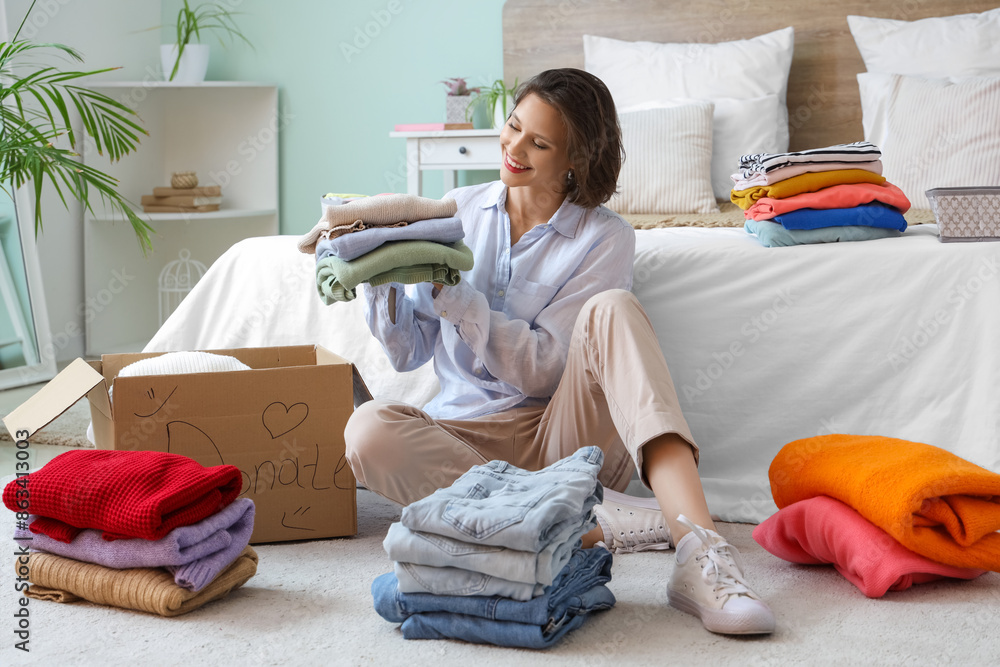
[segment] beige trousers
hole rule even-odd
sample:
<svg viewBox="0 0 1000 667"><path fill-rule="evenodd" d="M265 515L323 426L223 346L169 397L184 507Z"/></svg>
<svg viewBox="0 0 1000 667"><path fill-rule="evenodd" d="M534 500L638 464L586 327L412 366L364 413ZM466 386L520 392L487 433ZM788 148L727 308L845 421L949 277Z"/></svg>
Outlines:
<svg viewBox="0 0 1000 667"><path fill-rule="evenodd" d="M564 373L551 401L544 407L518 408L473 419L436 419L409 405L376 400L359 406L348 422L345 431L347 459L358 481L373 492L405 505L449 485L472 467L498 458L527 470L539 470L588 445L598 445L606 455L599 479L607 488L624 491L635 469L642 471L642 446L661 434L676 433L690 443L697 461L698 450L679 405L677 395L652 325L637 299L627 290L608 290L589 299L577 317Z"/></svg>

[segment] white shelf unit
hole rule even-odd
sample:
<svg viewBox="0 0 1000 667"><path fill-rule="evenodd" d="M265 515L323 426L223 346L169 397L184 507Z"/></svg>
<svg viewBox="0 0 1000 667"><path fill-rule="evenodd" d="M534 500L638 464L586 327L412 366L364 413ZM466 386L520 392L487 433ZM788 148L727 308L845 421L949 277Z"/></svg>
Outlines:
<svg viewBox="0 0 1000 667"><path fill-rule="evenodd" d="M185 249L207 268L234 243L245 238L278 234L278 95L276 86L241 82L210 82L188 85L159 82L107 82L90 87L134 108L149 136L143 136L138 149L115 164L89 147L82 159L119 180L119 190L155 230L152 252L143 256L130 225L121 215L95 205L95 213L84 215L85 294L84 315L87 355L141 350L159 328L158 281L161 270ZM200 185L222 185L222 203L219 212L142 214L139 200L158 186L169 186L172 172L196 170Z"/></svg>

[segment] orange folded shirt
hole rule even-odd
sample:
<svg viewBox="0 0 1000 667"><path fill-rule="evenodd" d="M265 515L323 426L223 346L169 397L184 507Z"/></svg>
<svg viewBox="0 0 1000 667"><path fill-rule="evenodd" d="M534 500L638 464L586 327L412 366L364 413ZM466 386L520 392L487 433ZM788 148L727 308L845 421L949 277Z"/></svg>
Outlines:
<svg viewBox="0 0 1000 667"><path fill-rule="evenodd" d="M887 182L881 185L870 183L844 184L827 187L815 192L804 193L781 199L766 197L759 199L749 208L744 211L745 218L756 220L768 220L778 215L805 208L818 209L850 208L869 203L878 202L892 206L904 214L910 207L910 202L900 188Z"/></svg>
<svg viewBox="0 0 1000 667"><path fill-rule="evenodd" d="M909 549L939 563L961 567L1000 571L1000 482L1000 476L940 448L925 444L884 437L835 434L797 440L784 446L771 463L769 475L773 499L779 509L808 498L825 495L844 502Z"/></svg>
<svg viewBox="0 0 1000 667"><path fill-rule="evenodd" d="M884 177L871 171L860 169L844 169L821 172L809 172L767 185L756 186L742 190L731 190L731 201L745 210L750 208L756 201L764 197L779 198L785 198L808 192L814 192L827 187L841 184L864 183L882 184L886 181Z"/></svg>

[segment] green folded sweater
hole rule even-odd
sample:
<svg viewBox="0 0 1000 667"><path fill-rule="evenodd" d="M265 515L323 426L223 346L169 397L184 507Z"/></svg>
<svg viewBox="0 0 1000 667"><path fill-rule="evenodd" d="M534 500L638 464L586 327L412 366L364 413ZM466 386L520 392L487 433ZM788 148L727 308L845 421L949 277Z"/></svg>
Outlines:
<svg viewBox="0 0 1000 667"><path fill-rule="evenodd" d="M420 240L389 242L353 260L347 261L331 256L320 260L316 265L318 293L326 305L339 301L349 301L355 298L357 285L363 283L378 285L394 282L409 284L424 282L435 282L447 285L457 285L461 278L460 272L471 270L474 262L472 251L462 241L446 244Z"/></svg>

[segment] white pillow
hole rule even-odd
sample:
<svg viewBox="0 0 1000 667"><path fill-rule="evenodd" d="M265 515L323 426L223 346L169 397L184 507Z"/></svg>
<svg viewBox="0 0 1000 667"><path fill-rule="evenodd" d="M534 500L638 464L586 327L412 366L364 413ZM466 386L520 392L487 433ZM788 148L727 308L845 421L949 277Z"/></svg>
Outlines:
<svg viewBox="0 0 1000 667"><path fill-rule="evenodd" d="M741 155L752 153L769 153L780 152L776 126L773 121L782 105L777 95L768 95L757 98L743 99L719 97L713 100L714 107L712 137L711 181L714 198L728 201L733 184L730 175L737 169ZM698 102L690 99L675 99L641 104L619 110L623 112L665 107L673 107Z"/></svg>
<svg viewBox="0 0 1000 667"><path fill-rule="evenodd" d="M718 212L710 181L712 149L712 103L701 102L675 107L665 107L620 113L619 117L626 156L618 182L618 191L606 205L617 213L703 213Z"/></svg>
<svg viewBox="0 0 1000 667"><path fill-rule="evenodd" d="M1000 186L1000 76L953 79L929 79L892 74L864 73L858 75L862 106L865 138L882 149L883 174L887 180L901 188L915 208L931 208L924 191L936 187L963 186Z"/></svg>
<svg viewBox="0 0 1000 667"><path fill-rule="evenodd" d="M848 15L847 19L849 27L869 72L892 73L935 78L976 76L1000 72L1000 8L976 14L969 14L905 21Z"/></svg>
<svg viewBox="0 0 1000 667"><path fill-rule="evenodd" d="M786 97L788 75L793 53L794 31L789 27L749 39L715 44L631 42L584 34L585 69L602 79L608 87L620 109L644 103L683 98L713 101L724 98L751 99L776 94L780 102L772 121L778 141L773 150L783 152L787 150L789 137Z"/></svg>

